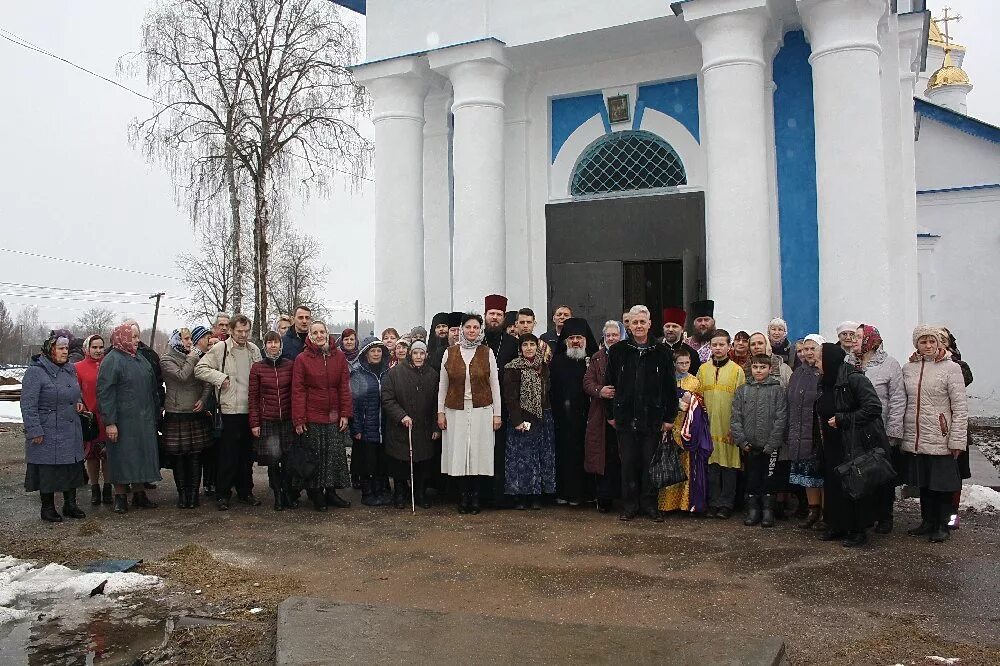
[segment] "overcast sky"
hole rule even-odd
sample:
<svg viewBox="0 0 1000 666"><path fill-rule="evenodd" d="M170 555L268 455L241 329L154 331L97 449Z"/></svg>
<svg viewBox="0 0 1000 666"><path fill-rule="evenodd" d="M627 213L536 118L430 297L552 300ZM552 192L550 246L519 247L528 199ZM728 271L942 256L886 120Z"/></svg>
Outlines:
<svg viewBox="0 0 1000 666"><path fill-rule="evenodd" d="M194 249L195 237L185 213L175 205L170 178L160 166L150 165L128 144L127 125L132 118L148 116L154 105L58 61L0 40L0 80L3 86L0 123L4 129L0 182L0 247L134 269L168 276L173 274L176 254ZM0 0L0 26L43 48L146 92L144 81L116 76L118 58L138 47L142 19L149 2L142 0ZM324 245L323 260L331 269L326 300L372 302L373 186L367 182L358 193L335 185L329 197L294 206L290 212L297 227L318 237ZM946 3L965 18L951 29L956 40L970 48L964 65L975 87L969 98L969 113L1000 126L1000 43L995 34L1000 22L1000 3L993 0L932 0L928 4L936 17ZM170 308L185 296L178 281L21 256L0 251L0 281L66 288L168 293L161 321L167 330L184 323ZM43 320L54 325L74 320L89 304L85 302L12 296L10 288L0 284L0 295L15 311L28 302L38 304ZM102 300L143 301L142 305L100 304L149 325L153 310L141 296L107 297ZM78 298L80 294L64 293L63 298Z"/></svg>

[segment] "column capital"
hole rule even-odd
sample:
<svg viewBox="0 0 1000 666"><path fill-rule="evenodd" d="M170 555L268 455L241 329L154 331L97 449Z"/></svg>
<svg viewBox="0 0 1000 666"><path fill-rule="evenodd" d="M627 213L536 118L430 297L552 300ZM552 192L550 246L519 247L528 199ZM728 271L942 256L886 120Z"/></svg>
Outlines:
<svg viewBox="0 0 1000 666"><path fill-rule="evenodd" d="M373 124L389 119L407 119L422 122L424 118L424 100L430 85L430 71L426 59L421 57L404 57L354 66L352 70L356 79L368 89L374 100Z"/></svg>
<svg viewBox="0 0 1000 666"><path fill-rule="evenodd" d="M802 19L804 30L812 48L812 53L809 59L810 63L829 54L844 51L868 51L880 57L882 50L878 39L879 23L887 9L888 5L885 0L797 0L799 13Z"/></svg>
<svg viewBox="0 0 1000 666"><path fill-rule="evenodd" d="M766 67L770 54L766 52L764 40L772 24L771 19L766 7L760 6L733 13L722 13L692 20L695 34L701 44L703 60L702 69L703 73L715 68L740 64Z"/></svg>
<svg viewBox="0 0 1000 666"><path fill-rule="evenodd" d="M447 77L451 82L454 94L453 112L465 107L483 107L504 108L504 84L511 71L511 67L506 57L504 44L493 38L443 49L429 53L428 57L431 70Z"/></svg>

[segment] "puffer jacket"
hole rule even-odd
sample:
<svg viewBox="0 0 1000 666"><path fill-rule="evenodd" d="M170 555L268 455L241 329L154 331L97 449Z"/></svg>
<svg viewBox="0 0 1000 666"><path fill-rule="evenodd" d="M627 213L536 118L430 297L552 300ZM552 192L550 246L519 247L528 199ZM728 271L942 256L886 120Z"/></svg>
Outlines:
<svg viewBox="0 0 1000 666"><path fill-rule="evenodd" d="M938 360L920 359L908 362L902 369L906 398L902 451L930 455L948 455L953 450L966 450L968 425L967 395L960 366L951 360L951 354L947 353Z"/></svg>
<svg viewBox="0 0 1000 666"><path fill-rule="evenodd" d="M796 368L791 377L787 389L787 446L781 450L780 460L809 460L816 454L813 425L815 404L819 391L819 373L814 367L803 364Z"/></svg>
<svg viewBox="0 0 1000 666"><path fill-rule="evenodd" d="M251 428L261 427L262 421L289 421L292 417L292 402L291 398L292 388L293 362L282 356L275 360L266 358L251 366L249 384L249 422Z"/></svg>
<svg viewBox="0 0 1000 666"><path fill-rule="evenodd" d="M898 362L883 350L879 348L875 353L867 365L863 368L863 372L873 385L882 403L882 414L887 436L891 439L901 440L903 436L903 420L906 407L906 393L903 383L903 377L901 368Z"/></svg>
<svg viewBox="0 0 1000 666"><path fill-rule="evenodd" d="M750 381L737 388L733 400L730 427L734 444L742 448L748 446L752 449L769 454L782 448L785 442L785 434L787 419L787 401L785 391L778 379L769 374L761 383L751 377Z"/></svg>
<svg viewBox="0 0 1000 666"><path fill-rule="evenodd" d="M185 354L171 348L167 353L160 357L160 367L166 386L164 411L170 413L193 413L195 404L200 400L204 406L212 390L211 385L196 378L194 372L200 356L195 354Z"/></svg>
<svg viewBox="0 0 1000 666"><path fill-rule="evenodd" d="M324 353L311 339L307 339L305 349L296 358L293 368L292 395L292 419L295 426L305 425L309 423L326 424L337 423L340 418L351 418L353 410L347 359L339 349L331 347Z"/></svg>
<svg viewBox="0 0 1000 666"><path fill-rule="evenodd" d="M353 404L353 416L350 427L352 438L357 439L358 434L363 442L382 443L385 429L385 424L382 406L382 383L388 370L388 349L377 339L373 337L364 341L358 359L360 363L350 372L350 388ZM373 365L368 362L367 355L370 349L380 346L383 350L382 360L377 364Z"/></svg>
<svg viewBox="0 0 1000 666"><path fill-rule="evenodd" d="M83 461L84 455L82 427L75 407L81 400L81 392L74 365L68 362L60 366L44 356L38 356L26 370L22 381L21 406L24 427L27 464L54 465L69 464ZM38 445L31 441L39 436L44 440Z"/></svg>

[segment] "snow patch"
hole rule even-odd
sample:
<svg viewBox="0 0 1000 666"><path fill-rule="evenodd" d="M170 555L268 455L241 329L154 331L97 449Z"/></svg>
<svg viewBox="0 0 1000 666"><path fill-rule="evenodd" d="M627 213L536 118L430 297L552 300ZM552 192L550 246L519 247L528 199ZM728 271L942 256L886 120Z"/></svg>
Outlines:
<svg viewBox="0 0 1000 666"><path fill-rule="evenodd" d="M23 423L20 403L11 401L0 401L0 423Z"/></svg>
<svg viewBox="0 0 1000 666"><path fill-rule="evenodd" d="M964 485L962 489L962 494L960 508L962 510L986 513L991 513L1000 512L1000 493L988 487L979 485Z"/></svg>

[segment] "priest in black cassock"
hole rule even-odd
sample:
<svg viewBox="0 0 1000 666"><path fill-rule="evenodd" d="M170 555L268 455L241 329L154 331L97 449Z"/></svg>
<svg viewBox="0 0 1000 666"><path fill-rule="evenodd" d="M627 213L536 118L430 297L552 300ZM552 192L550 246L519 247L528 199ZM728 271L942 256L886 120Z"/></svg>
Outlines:
<svg viewBox="0 0 1000 666"><path fill-rule="evenodd" d="M598 346L587 321L581 318L569 318L564 322L550 367L551 393L551 404L555 427L555 444L558 502L575 506L594 497L593 476L584 471L585 436L590 399L583 390L583 380L591 356L598 351Z"/></svg>
<svg viewBox="0 0 1000 666"><path fill-rule="evenodd" d="M505 332L505 322L508 299L504 296L494 294L485 297L484 314L484 340L496 357L498 370L502 377L506 365L517 357L519 353L518 339ZM495 441L494 454L494 476L485 478L491 484L489 488L481 488L481 494L488 498L492 498L492 503L495 508L513 508L513 498L505 494L506 437L508 412L501 398L501 419L504 426L494 432Z"/></svg>
<svg viewBox="0 0 1000 666"><path fill-rule="evenodd" d="M436 370L440 371L440 365L444 351L449 347L449 341L448 336L450 327L449 322L449 313L441 312L435 314L432 320L427 343L428 351L427 363Z"/></svg>

